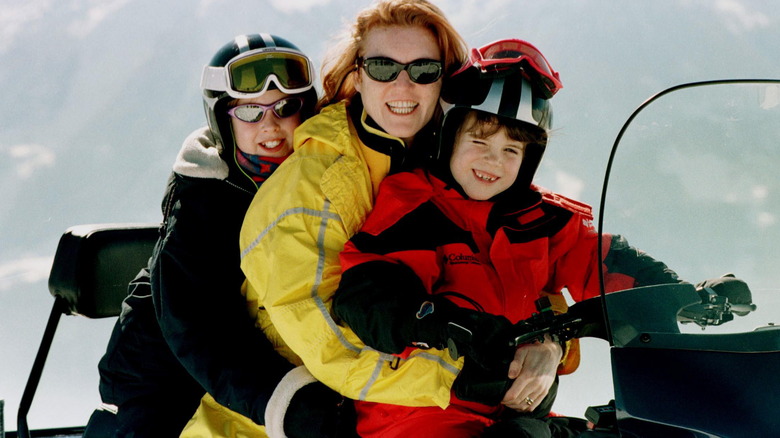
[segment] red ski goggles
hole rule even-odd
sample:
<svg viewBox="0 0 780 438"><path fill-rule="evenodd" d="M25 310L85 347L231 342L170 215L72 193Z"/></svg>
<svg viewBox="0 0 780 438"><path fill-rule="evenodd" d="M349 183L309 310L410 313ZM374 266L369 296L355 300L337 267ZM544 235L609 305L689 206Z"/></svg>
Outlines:
<svg viewBox="0 0 780 438"><path fill-rule="evenodd" d="M209 66L205 67L201 81L201 88L216 91L223 91L233 98L251 98L258 97L267 91L272 82L279 90L287 94L297 94L308 90L313 87L314 77L314 70L308 58L299 52L279 47L274 47L249 51L233 59L223 67L217 67Z"/></svg>
<svg viewBox="0 0 780 438"><path fill-rule="evenodd" d="M530 43L517 39L506 39L491 43L478 49L474 48L470 53L469 62L456 74L473 66L479 69L482 73L499 72L516 68L522 63L529 66L539 77L550 97L563 87L559 77L559 73L555 71L540 51Z"/></svg>

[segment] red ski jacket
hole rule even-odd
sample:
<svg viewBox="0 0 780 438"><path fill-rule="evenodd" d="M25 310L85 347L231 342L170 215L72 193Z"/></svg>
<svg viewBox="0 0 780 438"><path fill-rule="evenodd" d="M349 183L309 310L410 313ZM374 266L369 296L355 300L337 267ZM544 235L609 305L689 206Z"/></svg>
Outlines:
<svg viewBox="0 0 780 438"><path fill-rule="evenodd" d="M578 301L599 295L598 269L604 269L608 292L644 285L680 282L677 276L662 263L633 248L619 235L606 235L610 248L603 261L598 260L598 234L592 224L592 212L590 206L533 186L533 196L515 205L473 200L422 169L388 176L382 183L375 206L360 232L347 243L341 255L343 271L367 269L359 284L348 284L351 275L343 277L336 298L336 311L365 343L381 351L398 354L399 345L390 345L387 333L404 331L389 308L400 308L404 306L378 306L365 303L388 302L388 296L372 298L372 294L392 294L391 300L416 300L411 291L420 289L420 282L428 294L443 294L460 306L505 316L513 323L529 317L536 311L535 301L543 295L549 295L556 311L564 312L567 307L561 291L567 289L572 299ZM388 269L388 278L383 277L383 263L402 264L413 270L417 278L401 280ZM575 370L579 362L579 353L576 345L570 344L559 372L568 373ZM349 317L361 313L360 319Z"/></svg>

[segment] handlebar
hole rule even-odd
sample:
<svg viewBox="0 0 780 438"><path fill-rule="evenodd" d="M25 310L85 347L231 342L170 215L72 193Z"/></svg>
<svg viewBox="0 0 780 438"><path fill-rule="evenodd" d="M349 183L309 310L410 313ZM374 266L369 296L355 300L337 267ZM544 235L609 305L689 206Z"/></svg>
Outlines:
<svg viewBox="0 0 780 438"><path fill-rule="evenodd" d="M599 298L593 298L579 302L570 307L566 313L556 315L552 310L549 298L545 297L539 299L535 302L538 311L529 318L519 322L513 326L513 334L509 344L512 348L535 341L543 342L545 334L549 334L554 341L563 342L574 338L587 337L595 337L608 340L606 332L605 319L602 306Z"/></svg>
<svg viewBox="0 0 780 438"><path fill-rule="evenodd" d="M754 304L730 304L730 310L735 313L749 313L754 311L757 310L757 306Z"/></svg>
<svg viewBox="0 0 780 438"><path fill-rule="evenodd" d="M743 316L757 309L756 304L738 304L730 303L726 297L712 295L704 298L704 302L689 306L681 310L677 316L677 320L681 323L685 324L692 323L699 325L703 329L709 326L716 326L721 325L734 319L734 315Z"/></svg>
<svg viewBox="0 0 780 438"><path fill-rule="evenodd" d="M519 322L512 327L512 333L509 340L509 346L514 347L533 342L543 342L546 334L550 336L554 341L563 342L574 338L589 337L595 337L609 341L607 333L606 320L601 303L602 298L598 297L582 301L572 305L566 313L556 315L551 308L549 298L544 297L537 300L536 305L538 311L529 318ZM685 307L677 315L677 321L684 324L694 323L704 328L708 326L718 326L734 319L734 315L743 316L758 309L755 304L738 304L730 303L726 297L718 296L707 296L702 302Z"/></svg>

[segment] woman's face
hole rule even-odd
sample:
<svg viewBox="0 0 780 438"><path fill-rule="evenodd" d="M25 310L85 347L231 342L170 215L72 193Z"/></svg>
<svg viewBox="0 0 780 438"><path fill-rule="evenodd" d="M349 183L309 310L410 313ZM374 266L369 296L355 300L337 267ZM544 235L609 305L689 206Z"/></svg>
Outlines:
<svg viewBox="0 0 780 438"><path fill-rule="evenodd" d="M411 81L406 71L402 71L393 82L380 82L372 79L361 69L357 72L356 89L360 93L364 107L368 115L384 130L389 134L400 138L410 144L417 132L430 121L438 104L442 81L441 78L431 84L419 84ZM441 54L434 35L426 28L415 26L389 26L372 29L365 35L362 58L385 57L404 64L421 59L441 60Z"/></svg>
<svg viewBox="0 0 780 438"><path fill-rule="evenodd" d="M269 108L258 123L250 123L231 117L233 133L237 147L243 152L247 154L271 157L284 157L293 152L293 132L301 123L300 112L289 117L280 118ZM268 105L289 96L276 89L268 91L259 97L250 99L239 99L233 106L243 105L252 103Z"/></svg>

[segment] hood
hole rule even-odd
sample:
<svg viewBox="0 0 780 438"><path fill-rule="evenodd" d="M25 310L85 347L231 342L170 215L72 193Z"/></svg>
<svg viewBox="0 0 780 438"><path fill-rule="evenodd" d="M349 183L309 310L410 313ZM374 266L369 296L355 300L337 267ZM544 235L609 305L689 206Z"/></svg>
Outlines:
<svg viewBox="0 0 780 438"><path fill-rule="evenodd" d="M228 165L222 158L220 154L221 148L216 142L209 127L203 127L190 134L184 141L174 164L173 171L184 176L199 178L207 178L225 180L229 174L229 169Z"/></svg>

